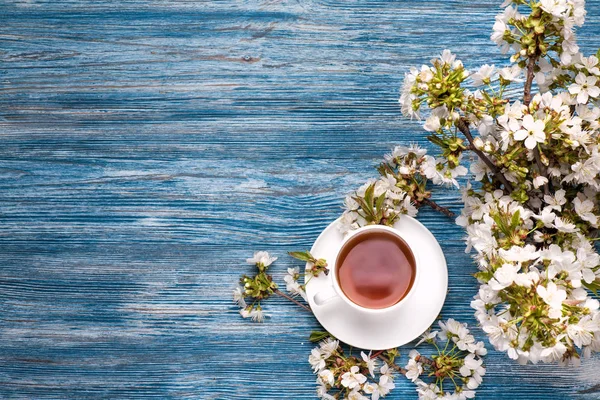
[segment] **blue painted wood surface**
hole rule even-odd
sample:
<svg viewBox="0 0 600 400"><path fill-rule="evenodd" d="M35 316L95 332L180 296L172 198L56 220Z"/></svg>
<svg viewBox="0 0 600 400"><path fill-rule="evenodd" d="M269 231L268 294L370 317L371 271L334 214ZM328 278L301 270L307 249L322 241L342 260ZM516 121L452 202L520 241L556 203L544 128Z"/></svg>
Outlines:
<svg viewBox="0 0 600 400"><path fill-rule="evenodd" d="M311 347L306 338L318 325L312 317L278 297L265 303L271 318L262 326L240 319L230 295L239 275L250 270L242 260L261 248L282 256L272 269L279 283L291 262L285 251L308 248L323 228L339 215L343 195L374 175L376 161L396 143L426 142L418 124L402 118L397 107L398 87L409 66L421 64L446 47L455 50L469 67L504 61L488 38L500 0L324 1L68 1L0 1L0 398L38 399L97 398L314 399L314 378L306 361ZM550 366L519 366L493 351L479 399L600 399L600 358L589 360L579 370ZM441 242L449 264L450 290L442 315L474 324L469 302L476 289L475 266L464 252L461 229L433 211L423 211L419 218ZM588 0L589 21L581 33L581 45L588 53L600 47L600 0ZM459 193L449 190L435 194L442 204L460 211ZM416 399L412 386L401 380L390 399Z"/></svg>

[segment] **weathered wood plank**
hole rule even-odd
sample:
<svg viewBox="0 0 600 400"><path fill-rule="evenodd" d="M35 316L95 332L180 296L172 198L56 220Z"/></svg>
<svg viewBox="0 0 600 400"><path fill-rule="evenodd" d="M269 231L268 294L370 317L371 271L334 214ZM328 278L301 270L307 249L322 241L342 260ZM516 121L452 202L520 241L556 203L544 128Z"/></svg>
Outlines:
<svg viewBox="0 0 600 400"><path fill-rule="evenodd" d="M306 338L317 322L293 305L276 298L266 303L271 319L262 326L240 320L229 296L238 276L249 269L242 262L253 250L266 249L281 256L290 249L308 248L321 230L339 214L342 196L374 174L373 165L394 143L426 142L418 124L402 118L397 107L398 86L407 67L425 62L444 48L454 49L469 67L503 60L488 38L499 1L302 1L182 1L136 0L126 1L4 1L0 3L0 394L2 398L99 398L314 399L314 380L306 360L311 347ZM520 367L493 351L480 399L599 399L598 357L575 371L552 366ZM476 289L473 264L463 250L462 231L438 215L425 210L419 217L442 243L450 271L450 292L442 315L474 323L468 304ZM589 21L582 33L582 47L589 52L600 46L594 34L600 31L600 0L588 0ZM439 201L458 212L460 205L457 192L441 191ZM411 386L402 381L391 399L414 398ZM273 269L279 282L291 261L283 257Z"/></svg>

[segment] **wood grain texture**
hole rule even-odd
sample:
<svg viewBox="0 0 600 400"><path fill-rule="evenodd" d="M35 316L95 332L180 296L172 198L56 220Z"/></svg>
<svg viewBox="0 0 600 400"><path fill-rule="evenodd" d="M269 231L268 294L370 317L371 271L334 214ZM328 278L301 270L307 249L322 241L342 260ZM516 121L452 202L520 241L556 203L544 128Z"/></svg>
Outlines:
<svg viewBox="0 0 600 400"><path fill-rule="evenodd" d="M31 399L99 398L314 399L314 378L306 361L312 345L306 341L310 330L318 327L314 318L278 297L265 304L271 318L261 326L240 319L230 297L238 276L250 269L242 261L260 248L282 256L272 269L279 283L291 262L285 251L308 248L323 228L339 215L343 195L375 174L375 162L396 143L426 143L419 125L401 117L397 106L398 88L409 66L421 64L446 47L456 51L468 67L504 61L488 38L500 0L326 1L165 1L3 0L0 9L0 398ZM586 361L581 369L564 369L554 366L519 366L493 351L479 399L600 399L599 357ZM462 230L438 214L424 210L419 218L441 242L448 261L451 288L442 315L474 324L469 302L476 290L475 267L464 251ZM581 46L589 53L599 47L600 0L588 0L589 22L581 32ZM440 203L460 212L459 193L444 189L437 194ZM401 380L391 399L416 398L411 385Z"/></svg>

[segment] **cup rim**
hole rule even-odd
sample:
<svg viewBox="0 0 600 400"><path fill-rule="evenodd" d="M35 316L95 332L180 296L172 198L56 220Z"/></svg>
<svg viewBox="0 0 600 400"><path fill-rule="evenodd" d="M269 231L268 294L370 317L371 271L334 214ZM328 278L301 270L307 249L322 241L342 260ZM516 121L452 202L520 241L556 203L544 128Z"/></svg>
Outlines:
<svg viewBox="0 0 600 400"><path fill-rule="evenodd" d="M419 258L413 247L408 243L396 229L385 225L367 225L349 232L343 240L337 251L333 265L333 271L331 271L331 278L335 292L349 305L354 308L363 313L378 314L386 313L400 308L412 294L417 284L420 273L419 263ZM343 248L351 238L361 233L370 230L380 230L394 235L404 242L412 254L415 262L415 275L411 287L401 300L391 306L383 308L369 308L358 305L345 295L338 282L337 269L338 256Z"/></svg>

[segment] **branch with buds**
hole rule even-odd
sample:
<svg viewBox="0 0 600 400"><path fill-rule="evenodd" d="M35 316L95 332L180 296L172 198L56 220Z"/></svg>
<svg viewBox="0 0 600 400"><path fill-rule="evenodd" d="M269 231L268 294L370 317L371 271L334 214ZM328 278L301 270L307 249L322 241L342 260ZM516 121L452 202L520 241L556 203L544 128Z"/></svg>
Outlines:
<svg viewBox="0 0 600 400"><path fill-rule="evenodd" d="M317 376L317 391L318 397L326 400L347 398L366 399L362 394L371 395L375 398L384 397L395 387L394 380L396 376L391 372L396 371L415 384L419 398L434 399L444 399L451 398L462 399L473 398L485 374L483 358L487 352L482 342L475 342L475 338L470 333L467 325L451 319L444 322L439 321L440 331L426 332L417 346L424 342L433 346L435 350L429 359L415 350L410 351L408 363L403 368L396 361L400 356L398 348L369 353L361 352L360 357L352 355L352 349L345 351L339 341L324 332L312 332L311 341L320 341L319 346L313 349L308 360ZM379 366L377 359L383 360L383 366ZM430 384L423 380L434 379Z"/></svg>

